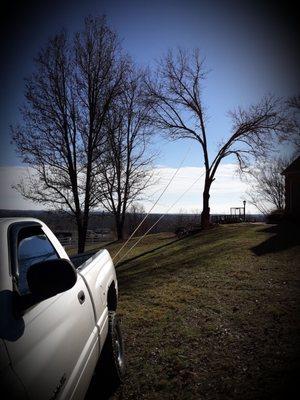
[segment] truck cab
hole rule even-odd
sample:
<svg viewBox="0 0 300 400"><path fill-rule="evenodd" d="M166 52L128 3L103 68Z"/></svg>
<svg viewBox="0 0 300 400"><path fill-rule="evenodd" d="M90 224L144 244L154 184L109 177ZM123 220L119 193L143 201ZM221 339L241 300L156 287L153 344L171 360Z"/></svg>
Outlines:
<svg viewBox="0 0 300 400"><path fill-rule="evenodd" d="M0 321L0 373L1 385L12 394L9 398L50 399L83 399L88 388L106 341L111 348L114 335L118 335L119 352L123 345L119 327L115 316L118 293L116 274L110 255L106 250L101 250L82 265L75 269L64 249L50 229L42 221L25 218L0 219L1 248L0 293L1 316ZM114 353L115 349L111 349L111 360L107 362L111 368L118 368L118 371L112 370L112 375L122 377L124 362L117 364Z"/></svg>

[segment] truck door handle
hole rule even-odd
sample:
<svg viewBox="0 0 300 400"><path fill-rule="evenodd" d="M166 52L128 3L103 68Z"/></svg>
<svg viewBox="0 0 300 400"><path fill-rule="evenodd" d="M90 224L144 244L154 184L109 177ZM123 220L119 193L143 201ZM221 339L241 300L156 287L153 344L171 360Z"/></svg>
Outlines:
<svg viewBox="0 0 300 400"><path fill-rule="evenodd" d="M83 304L85 300L85 295L83 291L80 291L78 294L78 299L80 304Z"/></svg>

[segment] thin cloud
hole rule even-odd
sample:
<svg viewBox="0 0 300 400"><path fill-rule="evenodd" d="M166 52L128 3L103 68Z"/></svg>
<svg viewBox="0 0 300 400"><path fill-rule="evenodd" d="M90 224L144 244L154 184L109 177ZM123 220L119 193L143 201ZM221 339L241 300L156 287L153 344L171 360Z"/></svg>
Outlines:
<svg viewBox="0 0 300 400"><path fill-rule="evenodd" d="M230 213L230 207L241 206L247 188L247 184L239 179L236 173L237 164L223 164L219 168L211 188L211 213ZM25 179L28 173L33 174L32 168L22 167L0 167L0 177L1 189L0 208L5 209L17 209L32 210L45 209L46 207L23 198L12 186L16 185L20 180ZM204 168L187 166L181 168L166 192L153 210L152 213L164 213L200 175L203 175ZM182 212L191 213L202 210L202 198L203 178L192 187L192 188L169 212L176 213ZM155 201L175 172L176 168L165 167L159 166L154 169L154 177L159 181L145 193L146 200L140 202L148 210ZM256 209L251 206L247 207L247 212L257 213Z"/></svg>

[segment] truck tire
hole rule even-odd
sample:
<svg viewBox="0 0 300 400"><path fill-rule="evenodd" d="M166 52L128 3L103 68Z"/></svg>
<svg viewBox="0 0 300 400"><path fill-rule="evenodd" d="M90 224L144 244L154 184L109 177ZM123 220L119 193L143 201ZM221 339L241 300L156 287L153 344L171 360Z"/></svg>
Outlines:
<svg viewBox="0 0 300 400"><path fill-rule="evenodd" d="M103 371L105 377L111 385L115 387L119 386L122 381L125 372L124 353L124 347L120 325L119 319L115 311L109 311L108 319L109 318L108 334L102 351Z"/></svg>
<svg viewBox="0 0 300 400"><path fill-rule="evenodd" d="M109 321L108 330L108 334L105 342L91 382L87 393L84 400L107 400L116 390L121 383L124 376L125 369L124 358L124 349L120 326L120 323L115 311L109 311L108 317Z"/></svg>

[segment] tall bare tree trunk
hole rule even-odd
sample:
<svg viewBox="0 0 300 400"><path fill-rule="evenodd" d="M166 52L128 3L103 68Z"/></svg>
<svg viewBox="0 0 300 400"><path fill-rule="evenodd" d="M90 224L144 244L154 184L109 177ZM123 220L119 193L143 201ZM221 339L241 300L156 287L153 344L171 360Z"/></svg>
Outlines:
<svg viewBox="0 0 300 400"><path fill-rule="evenodd" d="M85 249L85 246L87 229L85 229L84 217L83 217L82 213L76 215L77 233L77 249L78 253L83 253Z"/></svg>
<svg viewBox="0 0 300 400"><path fill-rule="evenodd" d="M86 234L86 230L85 233L83 229L78 229L78 244L77 248L78 250L78 254L81 253L83 253L85 248Z"/></svg>
<svg viewBox="0 0 300 400"><path fill-rule="evenodd" d="M207 175L206 177L204 186L203 197L203 207L201 215L201 227L204 229L208 228L210 224L210 213L209 200L210 196L209 191L210 191L211 181L209 177Z"/></svg>
<svg viewBox="0 0 300 400"><path fill-rule="evenodd" d="M116 222L117 240L118 240L122 241L124 238L124 218L116 216Z"/></svg>

